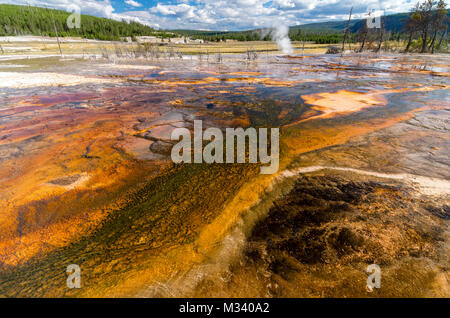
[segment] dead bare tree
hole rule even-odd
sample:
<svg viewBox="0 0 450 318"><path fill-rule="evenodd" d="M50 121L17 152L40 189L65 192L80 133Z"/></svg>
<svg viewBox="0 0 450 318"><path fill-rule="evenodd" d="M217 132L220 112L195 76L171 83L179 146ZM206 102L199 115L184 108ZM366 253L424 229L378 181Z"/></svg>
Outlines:
<svg viewBox="0 0 450 318"><path fill-rule="evenodd" d="M108 51L106 47L101 47L100 49L102 57L105 59L109 59L109 55Z"/></svg>
<svg viewBox="0 0 450 318"><path fill-rule="evenodd" d="M54 28L54 31L56 36L57 42L59 49L61 57L63 57L63 55L60 43L58 34L56 25L53 13L51 14Z"/></svg>
<svg viewBox="0 0 450 318"><path fill-rule="evenodd" d="M366 23L363 23L363 25L359 31L359 35L362 39L361 40L361 46L359 50L359 52L363 52L367 38L369 30Z"/></svg>
<svg viewBox="0 0 450 318"><path fill-rule="evenodd" d="M419 27L421 31L422 45L420 53L425 53L427 50L428 36L429 28L432 16L433 4L433 0L427 0L419 6L420 20Z"/></svg>
<svg viewBox="0 0 450 318"><path fill-rule="evenodd" d="M246 59L249 61L256 60L257 58L257 54L255 50L254 49L250 49L247 47L246 55Z"/></svg>
<svg viewBox="0 0 450 318"><path fill-rule="evenodd" d="M446 31L447 27L448 27L447 18L447 12L446 7L447 5L444 0L440 0L437 4L436 8L434 11L432 20L431 25L432 25L433 33L432 39L428 48L428 50L431 50L431 53L434 54L436 41L439 31Z"/></svg>
<svg viewBox="0 0 450 318"><path fill-rule="evenodd" d="M420 21L419 4L418 2L414 8L413 8L411 13L407 22L406 21L405 29L409 34L407 45L405 49L404 53L408 53L414 37L418 30Z"/></svg>
<svg viewBox="0 0 450 318"><path fill-rule="evenodd" d="M381 48L383 41L384 35L384 31L385 17L381 17L381 24L379 34L379 41L377 49L376 48L375 52L379 52L381 49Z"/></svg>
<svg viewBox="0 0 450 318"><path fill-rule="evenodd" d="M115 53L118 58L121 58L122 56L122 50L117 43L116 45L115 43Z"/></svg>
<svg viewBox="0 0 450 318"><path fill-rule="evenodd" d="M443 32L438 44L438 48L441 48L442 46L443 39L447 37L448 33L448 30L445 30L445 32Z"/></svg>
<svg viewBox="0 0 450 318"><path fill-rule="evenodd" d="M302 55L304 55L305 49L306 36L306 32L304 33L303 42L302 51Z"/></svg>
<svg viewBox="0 0 450 318"><path fill-rule="evenodd" d="M344 52L345 48L345 43L347 39L348 33L350 29L351 16L352 16L353 7L352 6L350 11L349 18L349 19L346 26L343 42L342 47L342 52Z"/></svg>

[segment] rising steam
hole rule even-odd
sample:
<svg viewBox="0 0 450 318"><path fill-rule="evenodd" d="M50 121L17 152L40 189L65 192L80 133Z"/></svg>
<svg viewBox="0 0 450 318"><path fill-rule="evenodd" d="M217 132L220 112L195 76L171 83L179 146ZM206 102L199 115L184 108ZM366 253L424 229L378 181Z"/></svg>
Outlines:
<svg viewBox="0 0 450 318"><path fill-rule="evenodd" d="M293 49L289 36L289 27L285 25L281 25L274 27L274 28L271 33L272 40L276 42L278 46L279 50L280 50L285 54L293 54Z"/></svg>

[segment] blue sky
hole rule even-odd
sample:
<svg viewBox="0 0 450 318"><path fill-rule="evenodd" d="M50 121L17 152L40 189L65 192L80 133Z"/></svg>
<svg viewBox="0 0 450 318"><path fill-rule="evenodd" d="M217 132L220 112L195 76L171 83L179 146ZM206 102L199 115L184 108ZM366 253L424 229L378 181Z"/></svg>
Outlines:
<svg viewBox="0 0 450 318"><path fill-rule="evenodd" d="M117 19L135 20L157 28L174 29L229 30L243 30L275 26L279 24L294 25L325 21L342 20L347 19L349 10L353 5L355 17L363 17L365 13L372 9L379 10L385 10L387 14L408 11L417 0L263 0L116 0L0 0L1 3L38 5L72 11L80 7L81 13Z"/></svg>

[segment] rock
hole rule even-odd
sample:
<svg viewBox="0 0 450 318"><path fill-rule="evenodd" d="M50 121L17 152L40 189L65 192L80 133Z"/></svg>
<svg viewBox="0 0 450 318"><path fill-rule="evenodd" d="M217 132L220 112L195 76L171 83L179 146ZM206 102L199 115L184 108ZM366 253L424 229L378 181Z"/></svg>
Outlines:
<svg viewBox="0 0 450 318"><path fill-rule="evenodd" d="M173 144L171 143L160 140L151 144L150 149L153 152L159 154L166 155L170 155Z"/></svg>
<svg viewBox="0 0 450 318"><path fill-rule="evenodd" d="M326 54L338 54L342 52L343 51L339 48L335 46L329 46L327 49Z"/></svg>

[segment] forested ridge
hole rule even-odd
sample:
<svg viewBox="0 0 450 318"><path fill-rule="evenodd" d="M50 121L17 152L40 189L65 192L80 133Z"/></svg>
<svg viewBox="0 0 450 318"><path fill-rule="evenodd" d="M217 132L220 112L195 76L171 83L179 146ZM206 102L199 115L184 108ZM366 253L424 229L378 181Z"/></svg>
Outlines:
<svg viewBox="0 0 450 318"><path fill-rule="evenodd" d="M32 35L51 36L55 36L55 25L59 36L64 37L68 36L81 37L90 39L109 40L119 40L125 37L133 37L143 35L151 35L155 34L155 30L148 26L134 22L118 21L86 15L81 15L81 19L80 28L68 28L67 19L71 14L65 11L29 6L23 6L0 4L0 36Z"/></svg>

